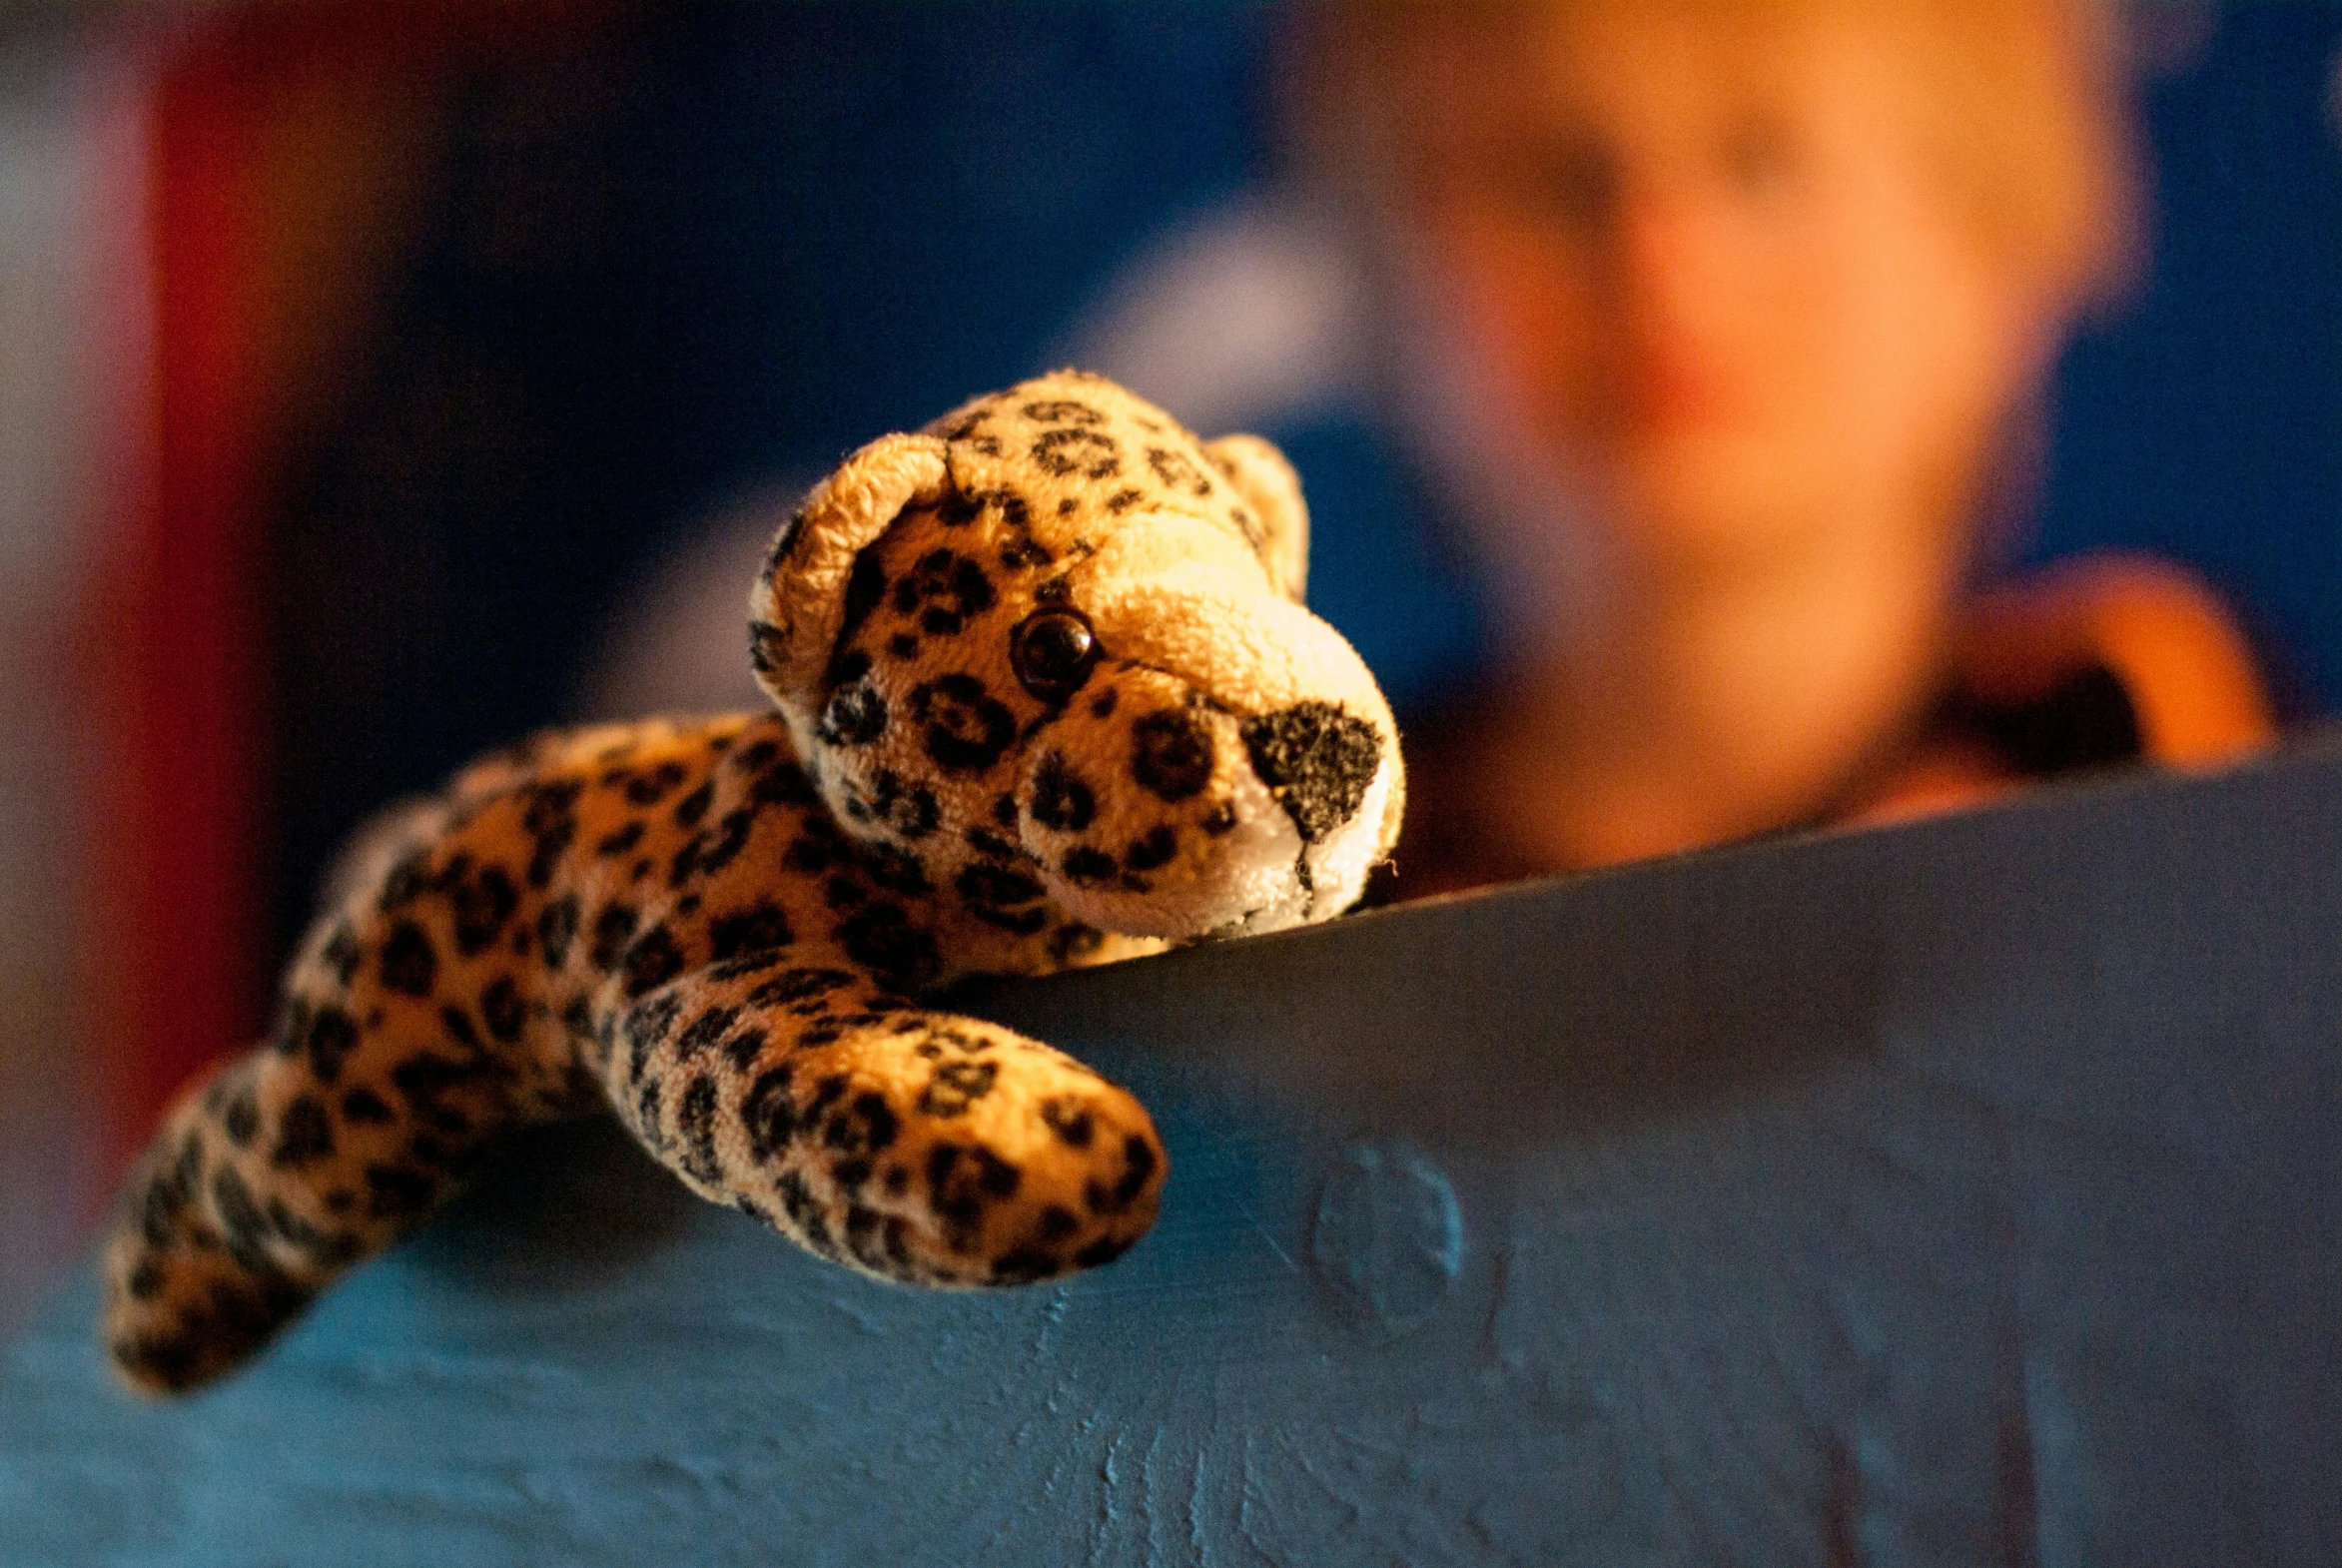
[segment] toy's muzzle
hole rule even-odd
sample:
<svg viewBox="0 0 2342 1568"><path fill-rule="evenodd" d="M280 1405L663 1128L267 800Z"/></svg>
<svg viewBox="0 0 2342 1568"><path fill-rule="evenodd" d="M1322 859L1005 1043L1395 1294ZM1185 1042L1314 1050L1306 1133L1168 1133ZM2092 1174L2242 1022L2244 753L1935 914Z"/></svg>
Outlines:
<svg viewBox="0 0 2342 1568"><path fill-rule="evenodd" d="M1103 930L1175 939L1268 931L1328 918L1353 903L1395 837L1404 798L1396 730L1368 671L1339 635L1298 607L1268 595L1231 593L1218 586L1154 581L1099 608L1099 636L1112 655L1033 751L1019 792L1021 836L1062 906Z"/></svg>

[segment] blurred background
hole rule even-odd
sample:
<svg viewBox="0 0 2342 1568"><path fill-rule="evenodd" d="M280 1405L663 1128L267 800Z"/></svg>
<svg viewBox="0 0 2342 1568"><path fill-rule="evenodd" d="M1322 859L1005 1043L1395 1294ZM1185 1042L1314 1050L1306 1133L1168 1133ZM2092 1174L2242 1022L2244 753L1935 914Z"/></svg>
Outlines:
<svg viewBox="0 0 2342 1568"><path fill-rule="evenodd" d="M774 509L858 442L1060 362L1115 374L1207 433L1250 427L1280 442L1303 476L1315 518L1311 604L1358 645L1408 722L1426 732L1540 647L1521 617L1564 614L1588 567L1524 610L1537 559L1572 560L1572 507L1496 494L1529 469L1486 446L1469 358L1426 346L1411 292L1467 299L1470 226L1432 198L1356 190L1360 160L1392 170L1483 130L1358 111L1355 61L1375 102L1400 70L1464 72L1439 90L1471 102L1519 57L1368 38L1279 6L476 3L388 7L338 3L10 10L0 17L0 1331L12 1326L84 1237L121 1164L177 1084L265 1024L271 987L335 845L371 811L530 727L582 716L750 703L739 606ZM2235 617L2282 722L2313 722L2342 698L2342 9L2174 4L2082 8L2117 155L2090 167L2139 197L2099 279L2027 306L2025 353L1977 424L1993 432L1940 573L1965 590L2097 549L2143 550L2191 568ZM1610 283L1635 218L1634 103L1586 110L1571 124L1630 127L1522 196ZM1728 149L1751 203L1803 190L1796 142ZM1512 575L1492 535L1550 527Z"/></svg>

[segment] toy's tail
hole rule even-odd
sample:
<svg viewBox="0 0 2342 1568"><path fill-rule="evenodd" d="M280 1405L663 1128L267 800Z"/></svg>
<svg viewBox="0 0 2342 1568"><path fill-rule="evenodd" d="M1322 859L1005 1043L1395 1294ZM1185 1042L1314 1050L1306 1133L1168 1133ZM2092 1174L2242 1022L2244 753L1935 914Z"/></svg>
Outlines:
<svg viewBox="0 0 2342 1568"><path fill-rule="evenodd" d="M281 1197L264 1197L241 1168L233 1131L253 1122L257 1060L250 1057L225 1069L176 1104L125 1187L121 1212L104 1260L106 1341L116 1366L134 1388L154 1394L194 1388L241 1362L285 1324L364 1245L358 1237L327 1233L298 1218Z"/></svg>

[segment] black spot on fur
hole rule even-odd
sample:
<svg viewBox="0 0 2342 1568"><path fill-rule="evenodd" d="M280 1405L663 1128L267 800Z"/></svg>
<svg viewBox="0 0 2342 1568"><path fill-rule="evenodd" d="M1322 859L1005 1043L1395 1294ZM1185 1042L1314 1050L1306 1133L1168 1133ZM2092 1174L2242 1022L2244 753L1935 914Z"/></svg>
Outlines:
<svg viewBox="0 0 2342 1568"><path fill-rule="evenodd" d="M342 1071L342 1061L359 1041L359 1026L341 1009L330 1007L313 1011L304 997L293 997L277 1026L277 1056L302 1056L307 1050L314 1071L330 1060L336 1073ZM330 1025L323 1038L316 1034L320 1014L334 1014L340 1018L338 1025ZM319 1043L327 1047L323 1057L319 1051Z"/></svg>
<svg viewBox="0 0 2342 1568"><path fill-rule="evenodd" d="M747 997L748 1004L760 1008L791 1007L824 997L854 982L855 976L845 971L826 968L793 968L760 984Z"/></svg>
<svg viewBox="0 0 2342 1568"><path fill-rule="evenodd" d="M643 1143L653 1154L663 1156L670 1144L659 1121L662 1097L660 1081L652 1080L641 1085L636 1096L634 1122Z"/></svg>
<svg viewBox="0 0 2342 1568"><path fill-rule="evenodd" d="M622 1031L628 1054L628 1082L639 1081L647 1065L649 1057L665 1039L680 1011L681 999L674 994L632 1006L624 1016Z"/></svg>
<svg viewBox="0 0 2342 1568"><path fill-rule="evenodd" d="M713 1048L740 1018L740 1009L718 1005L705 1010L675 1038L675 1057L680 1062L689 1062Z"/></svg>
<svg viewBox="0 0 2342 1568"><path fill-rule="evenodd" d="M746 1072L761 1060L770 1044L770 1034L752 1023L735 1035L720 1048L726 1060L739 1072Z"/></svg>
<svg viewBox="0 0 2342 1568"><path fill-rule="evenodd" d="M844 1238L847 1248L863 1266L883 1272L886 1262L882 1215L877 1211L859 1202L849 1205L845 1218ZM833 1176L843 1190L854 1191L868 1179L868 1173L859 1162L850 1162L833 1171Z"/></svg>
<svg viewBox="0 0 2342 1568"><path fill-rule="evenodd" d="M653 805L682 784L688 775L688 770L681 762L670 759L659 763L654 768L631 777L626 783L625 796L632 805L645 807Z"/></svg>
<svg viewBox="0 0 2342 1568"><path fill-rule="evenodd" d="M1121 471L1121 446L1113 437L1099 430L1081 427L1061 427L1046 431L1035 441L1031 454L1034 462L1050 475L1063 476L1079 473L1087 479L1101 480L1113 477Z"/></svg>
<svg viewBox="0 0 2342 1568"><path fill-rule="evenodd" d="M411 903L429 889L431 879L428 874L429 852L427 848L417 847L406 851L395 861L387 874L378 901L378 909L384 913L390 913Z"/></svg>
<svg viewBox="0 0 2342 1568"><path fill-rule="evenodd" d="M1016 734L1015 714L991 695L982 681L966 673L954 673L916 687L909 700L913 719L925 726L925 748L929 756L948 773L982 772L997 764Z"/></svg>
<svg viewBox="0 0 2342 1568"><path fill-rule="evenodd" d="M979 1243L985 1210L993 1203L1014 1196L1021 1182L1021 1172L981 1145L967 1146L939 1142L930 1152L926 1174L931 1194L931 1207L943 1224L948 1245L961 1252L974 1251Z"/></svg>
<svg viewBox="0 0 2342 1568"><path fill-rule="evenodd" d="M841 625L834 646L841 651L846 648L885 596L886 580L877 545L864 547L858 555L849 576L843 601ZM832 685L855 678L859 672L840 674L834 664L826 682ZM867 668L867 655L847 654L863 659L863 668Z"/></svg>
<svg viewBox="0 0 2342 1568"><path fill-rule="evenodd" d="M1157 478L1169 487L1183 490L1196 497L1209 496L1213 487L1209 478L1181 453L1171 448L1151 446L1146 449L1146 457Z"/></svg>
<svg viewBox="0 0 2342 1568"><path fill-rule="evenodd" d="M1125 1170L1123 1176L1110 1187L1095 1177L1085 1184L1085 1200L1094 1213L1118 1213L1127 1209L1145 1189L1160 1161L1154 1148L1147 1138L1134 1134L1126 1137L1124 1146Z"/></svg>
<svg viewBox="0 0 2342 1568"><path fill-rule="evenodd" d="M248 1085L240 1089L231 1101L223 1119L223 1128L230 1142L239 1149L249 1148L259 1129L260 1119L255 1089Z"/></svg>
<svg viewBox="0 0 2342 1568"><path fill-rule="evenodd" d="M1061 754L1053 752L1043 759L1035 774L1031 813L1041 825L1059 832L1081 832L1096 818L1096 797L1089 785L1074 771Z"/></svg>
<svg viewBox="0 0 2342 1568"><path fill-rule="evenodd" d="M631 852L641 841L646 830L645 824L638 819L602 837L595 846L595 854L602 858L616 858Z"/></svg>
<svg viewBox="0 0 2342 1568"><path fill-rule="evenodd" d="M279 1141L271 1157L271 1164L281 1169L297 1168L331 1157L336 1149L331 1117L324 1105L306 1094L288 1104L280 1119Z"/></svg>
<svg viewBox="0 0 2342 1568"><path fill-rule="evenodd" d="M437 961L436 953L423 929L412 921L401 921L393 929L384 946L380 960L382 985L387 989L417 998L429 997L435 984Z"/></svg>
<svg viewBox="0 0 2342 1568"><path fill-rule="evenodd" d="M1020 410L1025 417L1037 423L1095 426L1106 422L1104 414L1092 405L1075 399L1048 399L1028 402Z"/></svg>
<svg viewBox="0 0 2342 1568"><path fill-rule="evenodd" d="M1020 853L1017 847L1000 835L984 828L976 827L967 830L964 836L967 843L980 854L990 859L1000 861L1013 861L1019 858Z"/></svg>
<svg viewBox="0 0 2342 1568"><path fill-rule="evenodd" d="M997 600L993 585L978 562L944 547L927 552L894 587L894 605L899 614L919 614L921 628L933 636L957 635L965 621L990 609Z"/></svg>
<svg viewBox="0 0 2342 1568"><path fill-rule="evenodd" d="M339 985L346 987L351 984L362 958L362 949L350 923L337 923L329 939L320 952L320 958Z"/></svg>
<svg viewBox="0 0 2342 1568"><path fill-rule="evenodd" d="M923 898L933 893L934 888L927 876L924 864L918 857L899 847L885 844L866 844L857 847L856 859L861 868L880 889L908 898Z"/></svg>
<svg viewBox="0 0 2342 1568"><path fill-rule="evenodd" d="M1003 544L998 553L998 558L1003 566L1013 571L1036 569L1054 564L1055 555L1037 540L1028 535L1020 535Z"/></svg>
<svg viewBox="0 0 2342 1568"><path fill-rule="evenodd" d="M537 923L538 939L547 968L558 970L565 964L570 946L578 930L580 915L578 900L572 895L565 895L547 904L540 912Z"/></svg>
<svg viewBox="0 0 2342 1568"><path fill-rule="evenodd" d="M875 903L856 913L839 926L836 934L847 955L892 991L915 991L933 982L941 970L941 953L933 934L913 923L901 906L890 903Z"/></svg>
<svg viewBox="0 0 2342 1568"><path fill-rule="evenodd" d="M1184 801L1201 791L1211 776L1214 757L1210 738L1198 722L1180 709L1163 709L1145 716L1134 725L1133 776L1148 790L1169 802Z"/></svg>
<svg viewBox="0 0 2342 1568"><path fill-rule="evenodd" d="M343 1096L342 1107L344 1118L353 1124L366 1125L386 1125L393 1120L394 1112L380 1096L370 1089L361 1087L353 1089Z"/></svg>
<svg viewBox="0 0 2342 1568"><path fill-rule="evenodd" d="M751 791L751 803L759 805L777 805L811 806L817 803L818 795L810 778L795 759L784 759L773 763L762 772Z"/></svg>
<svg viewBox="0 0 2342 1568"><path fill-rule="evenodd" d="M986 864L976 864L964 868L953 884L973 915L988 923L1022 935L1036 934L1047 922L1048 910L1040 905L1046 893L1040 881L1023 872Z"/></svg>
<svg viewBox="0 0 2342 1568"><path fill-rule="evenodd" d="M841 746L859 746L874 743L885 734L889 717L888 705L875 687L866 680L856 679L834 690L824 708L815 731L824 743Z"/></svg>
<svg viewBox="0 0 2342 1568"><path fill-rule="evenodd" d="M718 1089L713 1079L703 1075L693 1078L679 1103L676 1117L677 1131L683 1146L682 1166L686 1174L704 1183L713 1183L720 1177L721 1168L715 1145L715 1129Z"/></svg>
<svg viewBox="0 0 2342 1568"><path fill-rule="evenodd" d="M595 919L589 958L594 968L604 973L615 972L639 923L639 912L630 906L612 905L603 909Z"/></svg>
<svg viewBox="0 0 2342 1568"><path fill-rule="evenodd" d="M960 1059L941 1063L920 1096L917 1107L922 1113L940 1119L950 1119L965 1115L972 1105L991 1093L998 1076L999 1068L997 1062Z"/></svg>
<svg viewBox="0 0 2342 1568"><path fill-rule="evenodd" d="M574 838L578 826L573 806L583 786L575 780L541 782L528 788L522 827L535 843L525 877L531 887L542 888L549 883L553 867Z"/></svg>
<svg viewBox="0 0 2342 1568"><path fill-rule="evenodd" d="M822 1133L822 1145L838 1154L859 1159L881 1153L893 1145L899 1134L900 1122L883 1095L874 1091L867 1091L856 1096L826 1120ZM865 1163L861 1179L867 1180L868 1167Z"/></svg>
<svg viewBox="0 0 2342 1568"><path fill-rule="evenodd" d="M806 1245L822 1255L831 1255L828 1229L822 1210L799 1174L793 1171L783 1174L774 1184L782 1200L784 1211Z"/></svg>
<svg viewBox="0 0 2342 1568"><path fill-rule="evenodd" d="M1091 886L1115 877L1118 867L1114 857L1093 847L1083 846L1070 851L1064 858L1062 869L1067 878L1081 886Z"/></svg>
<svg viewBox="0 0 2342 1568"><path fill-rule="evenodd" d="M442 1007L440 1014L441 1021L449 1036L475 1056L483 1049L481 1040L468 1012L452 1004Z"/></svg>
<svg viewBox="0 0 2342 1568"><path fill-rule="evenodd" d="M1043 1120L1063 1144L1077 1150L1087 1149L1093 1141L1095 1133L1095 1120L1090 1110L1079 1101L1071 1097L1060 1096L1045 1101L1039 1109Z"/></svg>
<svg viewBox="0 0 2342 1568"><path fill-rule="evenodd" d="M635 940L628 950L623 961L624 991L629 998L636 998L664 984L682 972L686 961L673 935L663 923L652 927Z"/></svg>
<svg viewBox="0 0 2342 1568"><path fill-rule="evenodd" d="M687 846L689 861L687 866L684 852L679 851L676 863L670 870L677 886L692 873L712 876L727 867L745 848L753 831L757 814L753 807L742 807L726 813L713 828L703 831Z"/></svg>
<svg viewBox="0 0 2342 1568"><path fill-rule="evenodd" d="M714 797L714 782L709 778L675 804L673 819L678 826L688 828L695 827L707 811Z"/></svg>
<svg viewBox="0 0 2342 1568"><path fill-rule="evenodd" d="M478 1064L422 1054L397 1064L390 1073L391 1083L405 1099L414 1118L423 1125L448 1136L461 1137L472 1131L471 1119L461 1108L445 1103L446 1092L476 1083L487 1071Z"/></svg>
<svg viewBox="0 0 2342 1568"><path fill-rule="evenodd" d="M1176 855L1177 843L1175 832L1170 826L1158 826L1128 846L1122 858L1125 866L1132 871L1143 872L1155 870L1169 863Z"/></svg>
<svg viewBox="0 0 2342 1568"><path fill-rule="evenodd" d="M779 627L761 620L752 620L749 625L750 637L750 662L752 670L760 675L771 675L778 669L787 649L787 639Z"/></svg>
<svg viewBox="0 0 2342 1568"><path fill-rule="evenodd" d="M800 833L784 854L783 861L788 870L816 877L839 863L852 859L852 843L835 822L826 817L815 816L804 820Z"/></svg>
<svg viewBox="0 0 2342 1568"><path fill-rule="evenodd" d="M227 1249L240 1265L256 1273L273 1274L281 1272L263 1247L272 1229L246 1182L232 1167L222 1166L214 1174L211 1189L215 1209L221 1221Z"/></svg>
<svg viewBox="0 0 2342 1568"><path fill-rule="evenodd" d="M710 926L713 960L719 962L733 959L744 954L781 948L790 944L794 936L784 910L772 901L763 901L744 910L714 919Z"/></svg>
<svg viewBox="0 0 2342 1568"><path fill-rule="evenodd" d="M795 1104L791 1095L791 1069L778 1066L763 1073L754 1082L740 1103L739 1116L748 1138L752 1158L759 1164L767 1163L785 1148L796 1132Z"/></svg>
<svg viewBox="0 0 2342 1568"><path fill-rule="evenodd" d="M935 793L924 785L908 784L896 770L882 769L875 776L871 793L864 805L868 816L904 839L915 842L932 834L941 822L941 805Z"/></svg>
<svg viewBox="0 0 2342 1568"><path fill-rule="evenodd" d="M1305 841L1315 842L1354 816L1381 764L1381 739L1373 726L1324 701L1305 701L1292 707L1243 721L1240 730L1256 775L1275 795Z"/></svg>
<svg viewBox="0 0 2342 1568"><path fill-rule="evenodd" d="M996 410L997 399L988 397L979 401L962 417L940 431L941 438L951 442L965 440L974 435Z"/></svg>
<svg viewBox="0 0 2342 1568"><path fill-rule="evenodd" d="M526 1004L511 977L499 977L482 992L480 999L481 1014L489 1032L499 1042L510 1044L519 1040L527 1015Z"/></svg>
<svg viewBox="0 0 2342 1568"><path fill-rule="evenodd" d="M518 905L518 892L508 873L499 865L482 866L475 875L456 883L452 893L453 929L458 953L466 957L474 956L495 942Z"/></svg>
<svg viewBox="0 0 2342 1568"><path fill-rule="evenodd" d="M761 571L762 576L768 578L777 572L792 550L803 529L806 512L801 506L792 512L777 531L774 539L768 548Z"/></svg>

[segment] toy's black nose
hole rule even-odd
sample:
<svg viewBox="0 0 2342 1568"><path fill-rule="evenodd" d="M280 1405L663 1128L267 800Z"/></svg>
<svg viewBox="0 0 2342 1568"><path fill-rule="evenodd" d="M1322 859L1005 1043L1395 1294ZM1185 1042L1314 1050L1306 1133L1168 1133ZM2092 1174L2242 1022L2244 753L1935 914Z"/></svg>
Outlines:
<svg viewBox="0 0 2342 1568"><path fill-rule="evenodd" d="M1306 843L1319 840L1354 817L1382 762L1383 739L1374 726L1325 701L1304 701L1288 708L1242 721L1241 731L1255 775L1274 793Z"/></svg>

